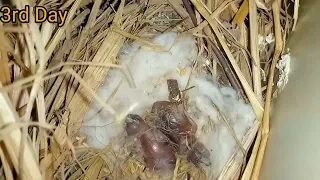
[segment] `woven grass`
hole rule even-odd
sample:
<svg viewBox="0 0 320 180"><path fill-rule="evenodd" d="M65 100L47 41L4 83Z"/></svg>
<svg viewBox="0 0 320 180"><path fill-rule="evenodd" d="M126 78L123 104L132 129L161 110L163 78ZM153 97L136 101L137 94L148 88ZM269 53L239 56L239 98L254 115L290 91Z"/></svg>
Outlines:
<svg viewBox="0 0 320 180"><path fill-rule="evenodd" d="M139 179L159 179L158 175L145 169L139 158L131 157L127 151L114 152L111 144L102 151L93 150L85 142L85 138L79 132L83 118L88 109L90 102L97 101L101 104L102 110L109 111L120 121L126 116L126 112L119 114L95 93L111 68L121 68L127 77L127 81L134 85L129 71L116 60L123 42L136 40L148 47L158 50L163 48L149 41L153 36L164 32L173 31L192 34L197 37L199 52L211 60L208 68L212 73L220 75L218 81L222 84L234 86L243 92L243 96L252 106L257 116L257 121L241 143L246 152L253 145L252 153L248 154L249 160L244 168L236 160L236 153L230 160L218 179L257 179L269 133L269 117L273 88L275 67L284 49L286 40L298 18L298 1L294 4L294 17L288 13L288 8L293 6L290 1L275 0L271 1L255 0L192 0L188 1L172 0L117 0L113 1L107 0L10 0L10 6L21 9L28 5L32 7L38 5L51 9L69 10L67 19L63 27L48 22L34 23L32 13L30 23L0 23L0 38L2 43L0 50L0 135L2 141L0 151L1 164L0 173L1 179ZM192 179L206 179L204 172L192 166L182 158L178 158L176 169L169 179L184 180L188 173ZM266 36L274 33L275 41L267 45L259 44L258 35ZM226 65L232 69L231 75L224 71ZM120 136L124 146L131 144ZM188 11L185 2L188 2L193 11ZM222 56L216 55L218 50Z"/></svg>

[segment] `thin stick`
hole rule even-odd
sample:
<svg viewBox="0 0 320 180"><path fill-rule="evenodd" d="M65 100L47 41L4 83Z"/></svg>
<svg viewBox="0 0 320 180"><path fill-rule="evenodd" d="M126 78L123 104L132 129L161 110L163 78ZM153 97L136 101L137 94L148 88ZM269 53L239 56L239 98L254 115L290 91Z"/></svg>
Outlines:
<svg viewBox="0 0 320 180"><path fill-rule="evenodd" d="M22 135L20 143L19 156L19 168L18 175L19 179L23 179L23 173L19 173L24 171L24 165L23 167L24 161L24 157L25 147L26 143L24 142L28 141L28 132L27 134L28 129L27 127L23 127L22 130ZM33 146L30 146L30 148L33 148ZM32 149L32 152L34 152L34 149Z"/></svg>
<svg viewBox="0 0 320 180"><path fill-rule="evenodd" d="M77 46L76 47L75 51L73 51L71 55L67 58L70 59L78 59L80 55L80 52L84 45L85 45L88 38L89 33L90 35L90 30L94 24L96 20L96 17L98 13L98 11L102 2L102 0L97 0L95 1L90 14L89 17L88 22L84 28L84 29L81 33L79 41Z"/></svg>
<svg viewBox="0 0 320 180"><path fill-rule="evenodd" d="M181 162L181 158L179 157L177 157L176 165L174 170L173 177L172 179L175 180L179 179L178 178L178 172Z"/></svg>
<svg viewBox="0 0 320 180"><path fill-rule="evenodd" d="M233 0L227 0L225 1L215 10L213 12L210 16L210 18L214 19L216 17L230 5ZM205 20L202 22L197 26L193 28L188 30L187 32L194 33L198 32L200 31L208 25L209 25L208 21L206 20Z"/></svg>
<svg viewBox="0 0 320 180"><path fill-rule="evenodd" d="M241 94L241 95L244 99L246 98L242 88L239 82L230 65L225 57L222 53L218 48L214 42L209 38L208 41L209 42L208 46L211 47L212 50L218 59L222 66L224 71L226 74L230 82L232 87L239 93ZM191 18L192 19L196 19L196 16L191 6L188 2L183 1L188 13L190 14ZM210 37L212 35L210 30L209 28L209 32L207 28L204 31L206 35ZM195 27L196 25L196 21L192 23L194 23Z"/></svg>
<svg viewBox="0 0 320 180"><path fill-rule="evenodd" d="M191 19L190 20L190 16L183 7L177 0L166 0L179 15L184 19L186 19L186 23L185 24L188 29L193 27L193 23Z"/></svg>
<svg viewBox="0 0 320 180"><path fill-rule="evenodd" d="M13 122L15 123L10 123L5 125L1 127L0 128L0 141L2 141L6 136L6 135L15 130L21 128L26 127L35 126L48 130L50 130L52 133L55 126L51 125L47 123L33 122Z"/></svg>
<svg viewBox="0 0 320 180"><path fill-rule="evenodd" d="M260 65L260 60L258 46L258 31L257 12L257 8L255 0L249 0L249 10L250 30L250 47L251 53L254 63L252 63L253 83L253 88L258 100L259 100L261 104L262 100L261 82Z"/></svg>
<svg viewBox="0 0 320 180"><path fill-rule="evenodd" d="M110 67L117 68L121 69L124 68L123 66L119 65L104 63L92 62L66 62L64 63L60 63L57 65L51 68L49 68L41 73L34 75L32 75L28 77L17 81L11 84L4 87L0 88L0 92L9 92L9 91L32 81L38 76L45 76L51 72L56 70L64 66L73 66L77 65L90 66L96 66L109 68ZM129 84L132 84L132 82L129 82Z"/></svg>
<svg viewBox="0 0 320 180"><path fill-rule="evenodd" d="M197 24L197 20L196 15L193 8L192 7L189 0L182 0L185 7L190 16L192 21L195 27Z"/></svg>
<svg viewBox="0 0 320 180"><path fill-rule="evenodd" d="M30 179L41 179L41 176L38 164L33 153L33 151L31 147L30 148L31 145L28 140L25 145L25 150L22 157L23 159L24 157L23 172L19 172L19 175L22 175L23 178ZM17 171L19 167L19 154L21 138L22 134L20 129L18 129L11 131L6 137L5 135L4 143L14 166ZM1 104L0 113L0 123L1 125L10 123L14 123L20 121L20 120L9 98L6 93L0 93L0 100ZM2 85L0 82L0 87L1 89Z"/></svg>
<svg viewBox="0 0 320 180"><path fill-rule="evenodd" d="M299 4L299 0L295 0L294 5L294 15L293 13L294 22L293 26L292 31L295 31L298 18Z"/></svg>
<svg viewBox="0 0 320 180"><path fill-rule="evenodd" d="M100 99L103 99L101 98L97 95L94 92L80 76L70 69L65 69L67 70L63 70L63 72L59 72L52 75L48 75L51 77L49 78L55 77L62 74L63 73L68 72L74 76L85 88L94 98L94 99L98 101L102 107L108 111L113 115L115 115L115 112L112 107L111 107ZM122 67L117 65L111 64L100 63L80 62L81 63L75 62L70 62L68 63L62 63L41 73L42 76L51 72L52 71L61 67L64 65L92 65L110 67L115 67L122 68ZM12 84L3 88L0 88L0 92L6 92L13 88L18 87L26 83L30 82L35 79L39 76L39 74L37 74L23 79ZM131 111L133 110L131 109L137 105L135 105L130 109L127 111ZM41 80L43 81L47 79L43 77Z"/></svg>
<svg viewBox="0 0 320 180"><path fill-rule="evenodd" d="M115 32L123 36L140 42L142 45L143 46L150 48L155 51L162 51L166 52L169 50L167 49L162 45L157 43L153 43L137 36L131 34L125 31L124 31L117 27L112 27L111 29Z"/></svg>
<svg viewBox="0 0 320 180"><path fill-rule="evenodd" d="M69 11L68 16L67 18L64 26L58 29L58 30L55 34L51 40L48 44L48 47L46 49L46 56L45 60L48 60L52 54L55 48L60 41L62 37L65 32L66 29L73 18L75 13L79 6L82 0L76 0ZM72 3L72 1L69 2ZM67 8L69 6L68 4Z"/></svg>
<svg viewBox="0 0 320 180"><path fill-rule="evenodd" d="M49 78L51 78L58 76L67 72L68 72L74 76L84 87L94 98L96 100L100 103L101 106L113 115L115 115L115 110L107 104L101 100L103 98L101 98L97 95L96 94L87 84L80 76L71 69L66 69L59 72L49 75ZM3 91L1 92L8 90L5 88L0 88L0 92ZM43 81L47 79L48 79L48 77L43 77L41 80ZM36 78L37 77L33 77L33 79L28 78L30 81ZM11 88L11 86L8 87ZM11 84L14 85L16 84Z"/></svg>
<svg viewBox="0 0 320 180"><path fill-rule="evenodd" d="M282 42L283 44L281 31L280 16L280 8L281 0L277 0L273 2L272 7L274 18L275 33L276 43L275 51L272 62L271 68L269 73L269 77L267 89L266 100L265 109L262 124L262 137L261 142L257 156L257 157L251 178L251 180L257 180L259 176L260 170L262 163L266 146L268 138L269 132L269 122L270 108L272 97L272 88L274 76L274 72L278 61L282 51Z"/></svg>
<svg viewBox="0 0 320 180"><path fill-rule="evenodd" d="M66 71L68 72L72 75L73 75L76 80L79 81L80 84L85 88L102 107L107 110L113 115L115 115L115 110L110 106L103 101L102 102L102 98L101 98L95 93L93 89L92 90L88 84L87 86L87 84L75 71L71 69L67 69Z"/></svg>
<svg viewBox="0 0 320 180"><path fill-rule="evenodd" d="M7 54L8 52L4 49L0 49L0 83L1 81L3 85L7 85L11 83L11 78L9 70L9 66L8 64L9 60ZM6 39L5 35L3 31L3 25L4 24L0 23L0 38L2 43L6 44ZM11 96L10 94L9 97Z"/></svg>
<svg viewBox="0 0 320 180"><path fill-rule="evenodd" d="M233 24L238 24L236 25L241 26L242 22L243 23L249 12L249 2L248 0L244 0L239 9L234 17L232 21Z"/></svg>
<svg viewBox="0 0 320 180"><path fill-rule="evenodd" d="M107 103L111 102L110 101L115 95L118 91L118 90L122 83L123 79L121 79L119 83L116 88L115 88L111 94L105 102ZM90 117L91 118L86 119L86 121L92 120L92 119L102 112L103 108L100 108L97 112ZM84 127L83 124L82 127Z"/></svg>
<svg viewBox="0 0 320 180"><path fill-rule="evenodd" d="M4 28L3 26L3 31L6 32L22 33L29 33L30 32L29 29L28 29L21 27L9 26L5 26Z"/></svg>
<svg viewBox="0 0 320 180"><path fill-rule="evenodd" d="M240 149L244 156L244 159L246 155L246 151L242 144L240 140L238 139L233 127L231 125L229 120L218 106L212 101L213 106L214 104L215 109L217 109L219 113L223 120L223 123L229 131L235 140Z"/></svg>
<svg viewBox="0 0 320 180"><path fill-rule="evenodd" d="M244 99L245 99L245 95L241 86L238 81L238 80L231 67L227 60L220 50L218 48L214 42L210 39L209 38L209 42L211 46L214 53L218 59L220 63L223 68L223 69L229 80L231 85L237 92L238 94L239 92Z"/></svg>
<svg viewBox="0 0 320 180"><path fill-rule="evenodd" d="M203 30L205 33L209 38L211 37L213 38L214 36L211 29L209 25L207 25ZM217 72L217 61L213 61L215 60L211 61L212 67L212 68L209 69L212 71L212 74L216 74ZM211 51L213 51L211 46L213 45L209 44L207 45L208 49L208 57L213 57L213 52ZM213 8L214 8L213 6L213 2L211 1L207 1L206 4L211 12L212 12ZM212 15L214 13L213 11Z"/></svg>
<svg viewBox="0 0 320 180"><path fill-rule="evenodd" d="M0 148L0 155L3 169L4 169L5 177L7 180L11 180L15 179L13 177L12 171L8 162L2 148Z"/></svg>
<svg viewBox="0 0 320 180"><path fill-rule="evenodd" d="M241 180L249 180L251 176L255 163L255 162L259 148L261 141L261 128L260 126L257 134L257 137L252 151L249 161L247 164L246 168L242 175Z"/></svg>
<svg viewBox="0 0 320 180"><path fill-rule="evenodd" d="M199 1L201 0L191 0L194 5L196 8L204 18L208 21L210 25L217 37L224 50L238 77L244 89L253 108L255 112L258 119L261 120L262 118L263 113L263 109L260 103L257 99L251 88L246 80L243 75L237 63L232 54L225 41L224 42L224 38L222 35L219 31L214 22L210 17L210 15L207 11L203 6L202 2Z"/></svg>

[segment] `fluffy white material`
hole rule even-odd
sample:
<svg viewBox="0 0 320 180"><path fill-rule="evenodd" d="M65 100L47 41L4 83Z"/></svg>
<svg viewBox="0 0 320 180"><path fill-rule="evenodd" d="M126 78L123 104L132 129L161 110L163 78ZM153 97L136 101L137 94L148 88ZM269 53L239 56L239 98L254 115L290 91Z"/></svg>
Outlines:
<svg viewBox="0 0 320 180"><path fill-rule="evenodd" d="M288 83L290 70L290 67L291 57L289 52L288 54L282 55L281 58L276 66L280 73L279 74L279 79L277 83L278 88L282 88Z"/></svg>
<svg viewBox="0 0 320 180"><path fill-rule="evenodd" d="M151 108L152 105L155 101L168 99L168 93L166 80L169 78L177 79L181 89L185 89L191 70L191 64L197 57L197 47L194 37L178 35L176 33L170 32L155 37L152 42L161 44L169 51L165 52L156 52L146 48L142 47L136 42L131 45L127 45L122 48L119 58L120 64L127 64L131 72L137 88L132 90L124 78L117 92L109 102L117 111L122 112L126 110L134 103L138 103L138 106L132 113L142 114ZM204 74L193 75L190 85L195 87L188 91L189 100L188 103L188 111L191 118L197 123L198 127L197 135L201 142L203 142L209 150L211 154L212 167L206 169L209 175L215 179L219 176L221 170L234 152L237 145L229 130L223 124L218 112L213 104L215 104L229 120L231 125L236 133L237 137L241 140L246 132L252 125L255 119L255 115L250 105L245 104L243 100L239 100L236 93L232 88L226 87L219 88L215 80L211 77ZM113 119L108 113L103 111L96 113L101 108L97 103L93 102L85 119L82 131L88 138L88 144L96 148L104 148L110 141L110 139L116 136L123 131L123 126L113 123ZM98 93L103 98L108 99L123 77L121 71L115 69L111 71L101 87L99 88Z"/></svg>
<svg viewBox="0 0 320 180"><path fill-rule="evenodd" d="M275 38L273 33L271 33L266 36L260 35L259 33L258 38L258 43L261 47L263 49L269 44L273 43L275 40Z"/></svg>
<svg viewBox="0 0 320 180"><path fill-rule="evenodd" d="M269 33L271 34L267 35L265 39L268 44L270 44L275 41L275 38L273 33Z"/></svg>

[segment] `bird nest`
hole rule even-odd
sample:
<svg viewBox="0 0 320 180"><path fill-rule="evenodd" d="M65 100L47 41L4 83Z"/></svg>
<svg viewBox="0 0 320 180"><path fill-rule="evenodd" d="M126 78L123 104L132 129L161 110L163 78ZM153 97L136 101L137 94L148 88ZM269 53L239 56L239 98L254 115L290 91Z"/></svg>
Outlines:
<svg viewBox="0 0 320 180"><path fill-rule="evenodd" d="M200 0L169 0L165 1L153 0L34 0L16 0L7 2L9 7L16 9L24 9L26 5L35 6L42 6L47 9L69 10L63 26L46 21L39 23L33 22L34 14L30 13L30 23L10 22L0 25L0 37L2 41L0 71L1 84L0 89L0 118L2 143L0 148L1 166L1 177L8 179L20 178L25 179L159 179L163 172L155 173L152 169L146 168L142 157L133 155L141 148L133 139L138 137L128 137L125 133L115 138L104 150L97 150L88 146L84 136L79 132L83 118L87 112L92 101L96 101L102 106L102 110L114 113L118 119L124 120L128 113L119 114L95 93L109 72L110 68L119 68L124 71L129 82L133 79L117 59L120 49L125 42L137 41L144 46L158 50L163 48L149 40L159 34L172 31L196 36L199 53L210 60L204 63L207 73L215 74L219 83L226 86L230 86L238 92L239 96L251 105L257 117L257 121L247 134L241 144L246 153L247 161L237 164L237 152L232 156L217 179L228 179L242 177L242 179L257 179L262 160L269 127L270 102L274 91L282 87L273 88L276 65L282 54L288 53L284 50L286 38L295 26L297 19L298 7L295 3L293 18L287 10L293 6L290 1L236 0L208 0L204 2ZM193 165L182 155L177 155L174 169L168 179L207 179L204 170Z"/></svg>

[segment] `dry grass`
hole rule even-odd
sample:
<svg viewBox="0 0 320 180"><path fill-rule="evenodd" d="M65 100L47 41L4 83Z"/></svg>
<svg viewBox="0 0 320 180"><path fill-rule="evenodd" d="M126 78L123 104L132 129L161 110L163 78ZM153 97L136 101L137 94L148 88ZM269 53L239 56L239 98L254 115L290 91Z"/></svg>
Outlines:
<svg viewBox="0 0 320 180"><path fill-rule="evenodd" d="M42 5L48 8L70 11L63 27L46 22L40 24L33 21L27 24L0 24L0 37L2 44L0 51L0 137L1 178L12 179L17 178L26 179L103 179L107 177L114 179L131 179L135 177L142 179L159 179L158 175L150 171L145 171L141 159L127 155L129 146L118 152L113 151L112 143L103 150L99 151L89 148L79 131L82 121L91 101L98 101L103 110L109 111L119 122L131 111L118 112L111 107L95 93L111 68L121 68L129 84L134 87L133 78L128 70L121 65L117 65L117 56L124 42L135 40L140 41L144 46L163 52L163 47L157 44L150 43L149 38L162 32L175 31L194 34L197 38L200 52L211 60L207 67L211 73L218 75L218 81L228 86L233 81L244 92L244 96L251 104L259 121L246 135L245 139L237 141L239 145L239 152L246 153L253 142L254 147L248 163L243 169L235 159L236 154L232 157L218 179L236 178L236 174L242 174L242 179L257 179L263 157L269 130L269 111L275 66L285 46L286 36L297 23L299 1L296 0L293 18L287 12L287 8L281 0L272 3L272 10L268 10L269 4L255 4L255 0L208 0L204 2L200 0L189 0L193 7L187 11L182 1L172 0L146 0L132 1L118 0L112 1L92 0L12 0L11 4L20 9L26 5ZM172 178L177 180L184 179L188 173L192 179L206 179L204 171L195 168L179 157ZM225 63L231 67L231 76L226 76L220 61L212 50L212 45L217 46L219 51L224 55ZM257 38L258 34L265 36L274 33L276 41L261 48ZM124 147L126 141L120 137ZM257 140L253 141L258 132Z"/></svg>

